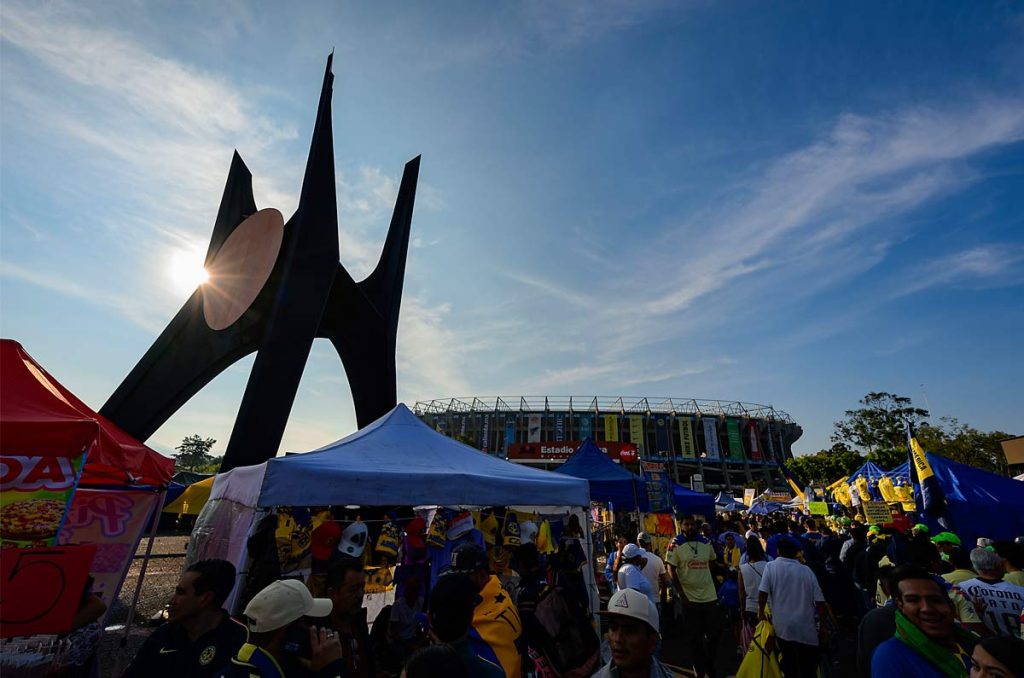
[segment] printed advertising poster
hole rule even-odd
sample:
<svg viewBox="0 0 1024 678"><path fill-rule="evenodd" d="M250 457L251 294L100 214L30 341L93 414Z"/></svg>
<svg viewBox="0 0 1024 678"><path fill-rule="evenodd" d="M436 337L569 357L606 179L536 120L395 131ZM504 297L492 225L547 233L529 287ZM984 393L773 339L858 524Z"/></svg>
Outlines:
<svg viewBox="0 0 1024 678"><path fill-rule="evenodd" d="M727 419L726 423L727 435L729 450L729 458L732 460L741 460L745 457L741 439L738 420L734 419Z"/></svg>
<svg viewBox="0 0 1024 678"><path fill-rule="evenodd" d="M64 545L79 544L96 544L97 548L90 572L95 580L93 590L110 606L130 563L149 516L159 500L159 495L153 492L106 490L81 488L76 491L65 521L61 529L59 542Z"/></svg>
<svg viewBox="0 0 1024 678"><path fill-rule="evenodd" d="M76 456L48 455L27 456L17 455L0 455L0 542L6 547L33 547L54 545L63 519L86 457L84 452Z"/></svg>
<svg viewBox="0 0 1024 678"><path fill-rule="evenodd" d="M696 446L694 441L693 422L692 418L680 418L678 422L680 437L682 458L696 458Z"/></svg>
<svg viewBox="0 0 1024 678"><path fill-rule="evenodd" d="M618 415L604 415L604 440L609 441L619 441L620 437L618 425Z"/></svg>
<svg viewBox="0 0 1024 678"><path fill-rule="evenodd" d="M702 421L705 439L705 446L706 456L710 459L721 459L721 453L717 431L717 420L713 418L703 418Z"/></svg>
<svg viewBox="0 0 1024 678"><path fill-rule="evenodd" d="M532 413L528 415L528 429L527 442L541 442L542 415L538 413Z"/></svg>
<svg viewBox="0 0 1024 678"><path fill-rule="evenodd" d="M643 415L629 415L630 435L630 441L637 445L638 451L642 458L646 452Z"/></svg>
<svg viewBox="0 0 1024 678"><path fill-rule="evenodd" d="M745 488L743 496L743 503L749 507L753 505L754 500L756 496L756 488Z"/></svg>

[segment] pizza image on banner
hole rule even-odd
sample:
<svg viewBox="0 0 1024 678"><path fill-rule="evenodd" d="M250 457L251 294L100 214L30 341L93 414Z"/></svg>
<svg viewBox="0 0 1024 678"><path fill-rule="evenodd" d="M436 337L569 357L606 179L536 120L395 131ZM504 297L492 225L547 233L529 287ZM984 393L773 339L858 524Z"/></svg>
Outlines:
<svg viewBox="0 0 1024 678"><path fill-rule="evenodd" d="M74 457L62 456L42 456L0 455L0 540L7 546L48 546L54 544L85 459L85 453Z"/></svg>

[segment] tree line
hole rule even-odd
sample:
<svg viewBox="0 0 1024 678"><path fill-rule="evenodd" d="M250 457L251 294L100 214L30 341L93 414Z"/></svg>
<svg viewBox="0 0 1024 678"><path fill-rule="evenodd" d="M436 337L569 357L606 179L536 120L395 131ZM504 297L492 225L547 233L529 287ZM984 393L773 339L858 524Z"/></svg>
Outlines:
<svg viewBox="0 0 1024 678"><path fill-rule="evenodd" d="M1013 436L1001 431L983 432L952 417L942 417L934 424L929 422L930 411L913 406L911 398L885 392L871 392L859 401L861 407L847 411L841 420L834 422L830 448L816 453L797 457L787 464L803 481L830 483L852 473L866 461L871 461L888 471L908 459L907 422L914 426L917 439L925 450L967 465L1006 475L1007 466L1000 442Z"/></svg>

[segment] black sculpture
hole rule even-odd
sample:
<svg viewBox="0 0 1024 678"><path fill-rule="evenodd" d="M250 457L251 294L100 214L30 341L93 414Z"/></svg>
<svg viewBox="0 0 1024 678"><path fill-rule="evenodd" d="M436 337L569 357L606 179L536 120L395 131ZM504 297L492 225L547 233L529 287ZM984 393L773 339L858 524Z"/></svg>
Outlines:
<svg viewBox="0 0 1024 678"><path fill-rule="evenodd" d="M206 258L210 280L198 288L104 405L100 413L143 441L206 384L241 357L257 352L220 470L263 462L277 453L314 337L329 338L341 357L353 395L358 425L363 427L396 406L395 349L401 297L420 157L406 163L385 246L375 271L357 284L339 262L338 232L331 116L332 56L328 58L298 209L286 225L277 209L257 210L252 191L252 174L235 152Z"/></svg>

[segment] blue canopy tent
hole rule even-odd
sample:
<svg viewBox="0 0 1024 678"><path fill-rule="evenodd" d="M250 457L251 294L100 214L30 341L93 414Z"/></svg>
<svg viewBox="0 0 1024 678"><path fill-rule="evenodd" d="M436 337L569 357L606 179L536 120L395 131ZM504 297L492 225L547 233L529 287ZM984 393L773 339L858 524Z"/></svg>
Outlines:
<svg viewBox="0 0 1024 678"><path fill-rule="evenodd" d="M951 531L958 535L965 547L972 548L979 536L999 540L1011 540L1024 535L1024 492L1019 481L959 463L928 452L927 459L936 477L947 502L947 512L951 520ZM942 529L934 519L925 519L934 534ZM915 498L919 497L919 488L915 487Z"/></svg>
<svg viewBox="0 0 1024 678"><path fill-rule="evenodd" d="M730 504L739 503L743 503L734 497L727 494L723 491L720 491L715 497L715 504L719 506L725 506Z"/></svg>
<svg viewBox="0 0 1024 678"><path fill-rule="evenodd" d="M855 480L863 476L868 482L872 499L878 501L882 500L881 494L877 488L877 481L885 475L885 470L870 461L866 461L862 466L848 476L847 483L853 489Z"/></svg>
<svg viewBox="0 0 1024 678"><path fill-rule="evenodd" d="M763 501L759 502L755 502L752 507L748 510L748 514L755 515L767 515L776 511L785 509L785 505L779 502L767 501Z"/></svg>
<svg viewBox="0 0 1024 678"><path fill-rule="evenodd" d="M641 477L614 462L588 437L568 460L556 469L557 473L588 480L591 500L610 503L618 510L649 510L645 482ZM710 494L695 492L673 483L673 500L676 510L683 513L703 515L708 520L714 515L714 499Z"/></svg>
<svg viewBox="0 0 1024 678"><path fill-rule="evenodd" d="M892 469L884 474L895 482L897 478L905 480L908 484L910 480L910 475L909 460Z"/></svg>
<svg viewBox="0 0 1024 678"><path fill-rule="evenodd" d="M399 404L390 412L365 428L325 447L308 453L275 458L268 460L257 506L262 507L285 506L316 506L342 503L369 506L397 505L490 506L590 506L588 484L576 478L514 464L483 453L437 432L417 418L404 404Z"/></svg>

